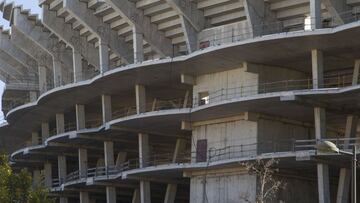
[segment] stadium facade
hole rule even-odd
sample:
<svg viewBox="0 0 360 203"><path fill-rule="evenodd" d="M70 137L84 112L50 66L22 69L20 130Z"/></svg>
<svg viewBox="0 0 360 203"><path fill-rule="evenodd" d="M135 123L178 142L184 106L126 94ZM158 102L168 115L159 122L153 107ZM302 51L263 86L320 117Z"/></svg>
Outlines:
<svg viewBox="0 0 360 203"><path fill-rule="evenodd" d="M16 169L26 168L33 176L34 185L47 187L60 203L75 202L87 203L118 202L147 203L154 202L227 203L256 202L259 187L259 177L249 172L243 164L259 159L267 160L273 158L279 160L277 177L286 183L286 188L279 191L272 202L293 202L350 203L351 189L351 158L343 155L316 152L314 147L321 140L333 140L341 149L349 150L358 143L358 118L360 111L360 87L359 82L360 60L360 0L38 0L43 12L41 18L13 3L2 1L0 5L4 18L10 22L10 29L0 29L0 77L7 85L1 102L8 121L0 127L0 146L11 155L12 167Z"/></svg>

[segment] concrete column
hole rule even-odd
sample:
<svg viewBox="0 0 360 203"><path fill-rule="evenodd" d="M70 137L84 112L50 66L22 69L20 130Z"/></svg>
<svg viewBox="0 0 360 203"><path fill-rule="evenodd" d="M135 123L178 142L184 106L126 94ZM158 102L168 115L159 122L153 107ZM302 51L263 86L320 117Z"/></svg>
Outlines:
<svg viewBox="0 0 360 203"><path fill-rule="evenodd" d="M65 132L65 127L64 114L62 113L57 113L56 116L56 126L57 134L60 134Z"/></svg>
<svg viewBox="0 0 360 203"><path fill-rule="evenodd" d="M44 165L44 171L45 187L47 188L51 188L52 186L52 167L51 163L47 162Z"/></svg>
<svg viewBox="0 0 360 203"><path fill-rule="evenodd" d="M83 177L87 177L88 160L87 151L88 150L84 149L80 148L78 151L79 161L79 174L81 178Z"/></svg>
<svg viewBox="0 0 360 203"><path fill-rule="evenodd" d="M106 189L106 193L107 203L116 203L116 188L114 187L107 186Z"/></svg>
<svg viewBox="0 0 360 203"><path fill-rule="evenodd" d="M82 57L81 53L78 52L73 49L73 66L74 78L74 82L78 82L83 80L83 74L82 61Z"/></svg>
<svg viewBox="0 0 360 203"><path fill-rule="evenodd" d="M133 193L132 203L140 203L140 190L139 189L135 189Z"/></svg>
<svg viewBox="0 0 360 203"><path fill-rule="evenodd" d="M313 87L315 89L322 88L324 84L324 78L323 71L324 73L323 58L323 52L319 50L315 49L313 49L312 51L311 49L312 65L312 69Z"/></svg>
<svg viewBox="0 0 360 203"><path fill-rule="evenodd" d="M146 97L145 86L139 84L135 86L136 98L136 104L137 114L143 113L146 112Z"/></svg>
<svg viewBox="0 0 360 203"><path fill-rule="evenodd" d="M76 104L75 108L76 110L76 122L77 130L85 129L86 122L85 121L85 106L80 104Z"/></svg>
<svg viewBox="0 0 360 203"><path fill-rule="evenodd" d="M352 85L357 85L358 83L359 78L360 64L360 59L356 60L355 59L354 70L352 82Z"/></svg>
<svg viewBox="0 0 360 203"><path fill-rule="evenodd" d="M137 29L135 25L133 28L133 38L134 56L134 63L141 63L144 59L143 42L143 33L140 33Z"/></svg>
<svg viewBox="0 0 360 203"><path fill-rule="evenodd" d="M104 154L105 166L108 167L114 166L114 149L113 142L109 141L105 141L104 144Z"/></svg>
<svg viewBox="0 0 360 203"><path fill-rule="evenodd" d="M60 60L54 57L53 62L53 69L54 85L56 87L58 87L62 85L62 64Z"/></svg>
<svg viewBox="0 0 360 203"><path fill-rule="evenodd" d="M179 155L184 152L184 151L186 147L186 141L183 139L177 139L175 148L173 156L173 163L176 163L178 160Z"/></svg>
<svg viewBox="0 0 360 203"><path fill-rule="evenodd" d="M64 183L66 178L67 172L66 156L60 155L62 156L58 156L58 176L60 184Z"/></svg>
<svg viewBox="0 0 360 203"><path fill-rule="evenodd" d="M351 179L351 170L346 168L341 168L340 170L338 186L337 194L337 198L336 202L339 203L347 203L349 198ZM348 115L347 118L345 132L345 138L352 138L356 137L357 126L358 122L358 116ZM345 141L344 145L344 149L349 149L349 141Z"/></svg>
<svg viewBox="0 0 360 203"><path fill-rule="evenodd" d="M104 124L112 119L112 109L111 100L111 96L107 95L103 95L101 96L102 104L102 114L103 122Z"/></svg>
<svg viewBox="0 0 360 203"><path fill-rule="evenodd" d="M109 50L108 43L104 42L103 40L99 39L99 50L100 68L100 72L103 73L109 70Z"/></svg>
<svg viewBox="0 0 360 203"><path fill-rule="evenodd" d="M151 197L150 186L150 182L148 181L142 181L141 179L140 184L140 199L141 203L151 203Z"/></svg>
<svg viewBox="0 0 360 203"><path fill-rule="evenodd" d="M37 132L32 132L32 142L31 140L32 146L40 145L39 144L39 133Z"/></svg>
<svg viewBox="0 0 360 203"><path fill-rule="evenodd" d="M49 123L45 122L41 124L41 131L42 139L42 143L45 143L46 139L50 138L49 137L50 132L48 131L50 131L49 128Z"/></svg>
<svg viewBox="0 0 360 203"><path fill-rule="evenodd" d="M89 199L89 193L88 192L80 191L80 203L89 203L90 201L89 202L90 197Z"/></svg>
<svg viewBox="0 0 360 203"><path fill-rule="evenodd" d="M122 164L126 161L127 153L125 152L119 152L116 159L116 163L115 164L116 168L120 168Z"/></svg>
<svg viewBox="0 0 360 203"><path fill-rule="evenodd" d="M177 184L168 184L167 187L165 196L164 203L174 203L175 201L176 194L177 190Z"/></svg>
<svg viewBox="0 0 360 203"><path fill-rule="evenodd" d="M329 169L328 165L320 163L316 165L318 166L317 167L318 187L319 203L330 203L330 195L329 176ZM322 139L326 137L326 117L325 113L326 113L324 108L316 107L314 109L315 133L316 139Z"/></svg>
<svg viewBox="0 0 360 203"><path fill-rule="evenodd" d="M310 8L311 24L311 28L314 29L318 29L322 28L322 20L321 15L322 11L321 6L321 0L310 0Z"/></svg>
<svg viewBox="0 0 360 203"><path fill-rule="evenodd" d="M34 170L33 173L33 187L36 187L40 186L41 178L41 171L39 170Z"/></svg>
<svg viewBox="0 0 360 203"><path fill-rule="evenodd" d="M47 74L46 67L44 66L38 66L38 70L39 84L39 88L40 94L41 94L47 91Z"/></svg>
<svg viewBox="0 0 360 203"><path fill-rule="evenodd" d="M37 92L35 91L31 91L30 90L29 95L30 102L35 102L37 99Z"/></svg>
<svg viewBox="0 0 360 203"><path fill-rule="evenodd" d="M148 165L150 152L149 147L149 138L148 134L139 133L138 135L139 151L139 162L140 168L147 167Z"/></svg>

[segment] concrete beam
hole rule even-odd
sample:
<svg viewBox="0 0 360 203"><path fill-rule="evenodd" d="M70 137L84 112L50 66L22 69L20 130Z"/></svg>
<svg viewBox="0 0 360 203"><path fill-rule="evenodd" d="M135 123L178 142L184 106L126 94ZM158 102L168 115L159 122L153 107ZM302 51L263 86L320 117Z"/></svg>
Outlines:
<svg viewBox="0 0 360 203"><path fill-rule="evenodd" d="M143 33L144 37L146 40L156 52L163 56L173 56L173 48L171 40L165 37L165 33L158 30L157 25L153 24L148 16L145 16L143 11L137 8L134 2L130 1L105 0L113 9L119 13L127 20L130 25L135 26L138 33Z"/></svg>
<svg viewBox="0 0 360 203"><path fill-rule="evenodd" d="M42 4L42 21L45 26L59 37L63 41L67 43L73 50L74 52L79 53L80 56L90 64L99 69L99 62L98 51L93 44L88 42L86 37L80 35L80 33L78 30L74 30L70 24L66 24L64 20L58 17L57 16L56 11L51 11L48 5ZM73 62L74 66L76 65L75 59Z"/></svg>
<svg viewBox="0 0 360 203"><path fill-rule="evenodd" d="M321 4L321 0L310 0L310 9L311 25L311 29L318 29L322 28L322 13Z"/></svg>
<svg viewBox="0 0 360 203"><path fill-rule="evenodd" d="M324 65L323 52L319 50L315 49L314 49L312 50L311 51L312 69L313 87L315 89L322 88L324 85Z"/></svg>
<svg viewBox="0 0 360 203"><path fill-rule="evenodd" d="M322 2L331 15L335 21L336 24L340 24L341 25L346 23L352 20L352 7L348 5L346 0L322 0Z"/></svg>
<svg viewBox="0 0 360 203"><path fill-rule="evenodd" d="M270 9L270 7L269 3L264 1L265 0L244 0L244 6L247 19L248 22L252 30L253 37L260 36L278 31L279 26L280 26L279 22L276 17L275 13Z"/></svg>
<svg viewBox="0 0 360 203"><path fill-rule="evenodd" d="M105 23L99 18L87 7L86 3L75 0L64 0L63 3L64 9L74 16L79 21L91 31L91 32L96 34L100 41L102 41L102 44L107 44L111 50L124 60L125 62L130 64L133 63L133 51L129 48L127 44L123 38L119 37L116 31L111 30L110 25ZM101 59L100 62L101 65Z"/></svg>

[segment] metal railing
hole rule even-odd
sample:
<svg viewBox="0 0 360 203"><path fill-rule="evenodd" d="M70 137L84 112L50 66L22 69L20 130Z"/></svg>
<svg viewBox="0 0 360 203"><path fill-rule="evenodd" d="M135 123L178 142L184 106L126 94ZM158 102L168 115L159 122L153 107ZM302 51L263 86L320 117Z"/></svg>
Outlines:
<svg viewBox="0 0 360 203"><path fill-rule="evenodd" d="M351 149L352 146L356 145L360 145L360 138L325 138L323 139L316 139L300 140L296 140L294 144L295 151L310 150L314 150L317 144L318 143L324 141L330 141L334 143L338 148L342 150L346 150Z"/></svg>

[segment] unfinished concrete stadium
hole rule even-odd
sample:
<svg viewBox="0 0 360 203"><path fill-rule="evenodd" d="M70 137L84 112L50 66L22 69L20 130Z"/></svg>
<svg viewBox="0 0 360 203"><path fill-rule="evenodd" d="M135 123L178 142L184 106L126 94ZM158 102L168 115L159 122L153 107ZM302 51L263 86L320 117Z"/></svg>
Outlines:
<svg viewBox="0 0 360 203"><path fill-rule="evenodd" d="M279 191L271 202L348 203L356 190L351 191L351 158L343 155L317 152L315 145L324 140L335 142L342 150L350 150L359 142L358 117L360 113L360 0L38 0L43 12L41 17L13 3L2 1L0 7L4 18L10 22L10 30L0 28L0 78L7 84L2 100L6 123L0 127L0 148L9 152L14 170L25 168L32 173L34 186L43 185L61 203L124 203L175 203L236 203L255 202L259 185L258 177L247 170L244 164L255 160L277 159L279 172L276 176L286 182L286 188Z"/></svg>

